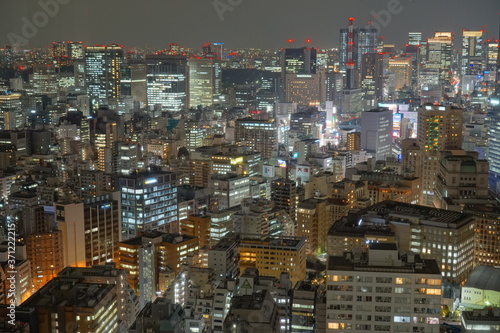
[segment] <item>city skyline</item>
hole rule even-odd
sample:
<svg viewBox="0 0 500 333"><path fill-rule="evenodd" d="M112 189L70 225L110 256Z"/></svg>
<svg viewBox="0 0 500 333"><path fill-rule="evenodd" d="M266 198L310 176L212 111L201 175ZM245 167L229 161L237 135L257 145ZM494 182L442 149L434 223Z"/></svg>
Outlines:
<svg viewBox="0 0 500 333"><path fill-rule="evenodd" d="M202 2L187 1L180 3L170 3L154 0L143 3L128 1L126 7L114 0L103 3L92 0L81 2L62 0L42 0L33 5L11 1L4 5L6 10L0 13L0 25L4 33L0 37L0 45L20 43L25 48L44 47L57 40L80 40L89 45L97 44L121 43L129 47L164 48L170 43L176 43L188 47L198 47L204 42L224 42L227 48L276 48L288 46L287 39L295 39L297 46L305 44L305 39L310 39L313 46L321 48L339 47L339 29L346 28L348 17L355 17L357 26L364 27L370 19L380 31L379 35L385 38L386 43L399 45L404 44L410 31L422 31L424 37L430 37L434 31L453 31L457 37L463 29L474 30L484 29L487 38L497 37L498 3L494 0L482 0L471 5L480 4L480 10L470 10L470 1L462 0L423 1L399 0L342 3L338 1L315 1L306 7L296 0L287 1L286 7L280 2L270 4L261 0L250 2L242 0L218 0ZM107 19L112 18L113 27L105 27ZM310 23L305 27L301 22L307 19Z"/></svg>

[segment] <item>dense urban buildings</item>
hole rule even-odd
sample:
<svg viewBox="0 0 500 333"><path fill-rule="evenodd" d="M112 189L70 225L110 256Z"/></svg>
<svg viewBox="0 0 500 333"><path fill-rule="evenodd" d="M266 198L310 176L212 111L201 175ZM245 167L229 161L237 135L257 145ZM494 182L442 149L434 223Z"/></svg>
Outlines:
<svg viewBox="0 0 500 333"><path fill-rule="evenodd" d="M374 2L366 24L357 2L343 2L343 11L324 7L327 0L299 9L292 3L267 2L264 8L255 3L219 0L200 3L195 12L182 2L159 2L153 6L125 0L118 11L112 1L91 5L59 0L37 2L35 14L22 14L17 3L6 5L0 16L5 42L0 45L0 332L209 333L459 332L498 331L500 244L500 51L491 0L442 4L432 10L416 3Z"/></svg>

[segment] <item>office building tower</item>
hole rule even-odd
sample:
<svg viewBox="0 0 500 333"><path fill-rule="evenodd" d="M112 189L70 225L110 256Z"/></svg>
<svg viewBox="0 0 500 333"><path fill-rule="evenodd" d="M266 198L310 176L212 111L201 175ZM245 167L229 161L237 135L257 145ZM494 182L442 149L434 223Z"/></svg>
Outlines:
<svg viewBox="0 0 500 333"><path fill-rule="evenodd" d="M147 99L148 105L151 109L157 105L161 105L161 110L174 111L181 111L187 108L189 102L188 89L188 83L189 71L188 62L186 58L178 56L162 55L146 55L147 71Z"/></svg>
<svg viewBox="0 0 500 333"><path fill-rule="evenodd" d="M264 120L248 118L244 118L242 119L237 119L235 123L235 138L236 142L244 143L254 151L261 153L262 159L267 159L271 158L272 152L277 150L277 125L275 119Z"/></svg>
<svg viewBox="0 0 500 333"><path fill-rule="evenodd" d="M319 105L324 95L321 89L325 87L321 83L322 74L285 74L285 91L286 101L289 103L295 103L300 106L310 106Z"/></svg>
<svg viewBox="0 0 500 333"><path fill-rule="evenodd" d="M76 42L69 41L65 42L53 42L52 49L52 56L55 67L60 67L73 65L74 61L83 60L84 58L84 50L85 48L82 42Z"/></svg>
<svg viewBox="0 0 500 333"><path fill-rule="evenodd" d="M248 176L239 176L235 174L213 174L209 180L209 189L210 193L217 198L217 204L218 210L223 210L235 207L241 204L242 200L250 196L250 181Z"/></svg>
<svg viewBox="0 0 500 333"><path fill-rule="evenodd" d="M378 160L385 160L386 157L392 156L392 147L393 115L392 111L388 109L373 109L375 110L366 111L361 114L361 149L365 150L370 153Z"/></svg>
<svg viewBox="0 0 500 333"><path fill-rule="evenodd" d="M208 267L214 271L216 279L225 280L230 280L239 277L240 273L238 251L238 242L230 236L222 238L215 246L208 249Z"/></svg>
<svg viewBox="0 0 500 333"><path fill-rule="evenodd" d="M377 52L378 40L377 42L378 33L377 29L372 27L368 27L366 28L353 28L352 37L352 60L354 64L354 69L361 70L362 57L364 54ZM340 47L339 51L340 71L346 71L347 67L346 65L349 59L348 55L349 43L349 29L340 29Z"/></svg>
<svg viewBox="0 0 500 333"><path fill-rule="evenodd" d="M271 181L271 198L275 203L277 208L285 210L292 220L296 221L297 215L298 195L296 182L288 179L279 178Z"/></svg>
<svg viewBox="0 0 500 333"><path fill-rule="evenodd" d="M445 84L449 83L452 61L453 39L453 33L449 32L435 32L434 37L428 38L426 51L427 55L425 62L425 69L432 69L437 71L438 73L439 82Z"/></svg>
<svg viewBox="0 0 500 333"><path fill-rule="evenodd" d="M97 151L97 170L102 171L106 173L111 173L114 171L113 168L114 147L115 143L118 139L117 122L100 117L96 121L94 129L94 135L93 140L95 148Z"/></svg>
<svg viewBox="0 0 500 333"><path fill-rule="evenodd" d="M490 119L488 136L489 138L489 143L487 151L487 158L490 164L489 175L489 186L495 193L500 194L500 96L495 96L490 99L491 108L489 112L489 117Z"/></svg>
<svg viewBox="0 0 500 333"><path fill-rule="evenodd" d="M252 177L260 174L260 169L261 153L249 151L244 151L243 147L236 147L232 146L219 153L213 154L211 158L211 173L219 173L223 174L228 173L233 173L244 176L248 175L248 176Z"/></svg>
<svg viewBox="0 0 500 333"><path fill-rule="evenodd" d="M433 206L434 189L436 185L436 175L438 171L438 152L445 150L457 150L461 149L462 143L462 134L463 110L452 106L426 105L418 109L417 142L420 151L418 155L421 159L418 163L422 169L421 180L422 178L422 189L421 204L426 205Z"/></svg>
<svg viewBox="0 0 500 333"><path fill-rule="evenodd" d="M296 236L305 238L307 247L309 252L326 252L327 246L327 236L328 230L332 221L332 211L328 200L312 198L299 202L297 209L297 229Z"/></svg>
<svg viewBox="0 0 500 333"><path fill-rule="evenodd" d="M371 244L366 256L347 252L345 256L330 256L328 261L326 282L327 288L326 296L327 326L326 332L370 331L407 332L440 332L440 311L442 278L439 267L435 260L423 260L417 255L412 254L404 255L399 253L395 244Z"/></svg>
<svg viewBox="0 0 500 333"><path fill-rule="evenodd" d="M2 92L0 95L0 130L13 130L21 127L24 123L22 107L21 102L21 94L17 93L10 93Z"/></svg>
<svg viewBox="0 0 500 333"><path fill-rule="evenodd" d="M197 107L200 105L204 107L209 107L214 104L216 96L221 93L221 62L219 59L211 58L206 58L196 59L192 58L188 60L189 72L189 88L188 92L189 100L189 107Z"/></svg>
<svg viewBox="0 0 500 333"><path fill-rule="evenodd" d="M180 220L180 233L183 235L187 235L198 239L200 248L208 246L210 242L211 216L200 216L190 215L185 219Z"/></svg>
<svg viewBox="0 0 500 333"><path fill-rule="evenodd" d="M388 93L384 83L385 78L389 72L388 65L389 67L389 54L379 52L381 53L367 53L362 56L361 71L361 76L362 88L366 99L372 99L373 108L377 106L377 101L382 101L386 99Z"/></svg>
<svg viewBox="0 0 500 333"><path fill-rule="evenodd" d="M343 87L344 86L343 77L342 73L338 72L333 72L331 73L326 73L325 76L326 101L330 101L334 102L334 105L338 105Z"/></svg>
<svg viewBox="0 0 500 333"><path fill-rule="evenodd" d="M54 230L52 231L40 232L27 235L25 239L26 243L27 257L31 265L33 290L38 290L51 280L56 277L59 272L64 268L64 251L63 236L61 230Z"/></svg>
<svg viewBox="0 0 500 333"><path fill-rule="evenodd" d="M240 268L241 273L248 267L258 269L259 273L264 276L271 276L279 278L282 272L286 272L290 274L290 279L293 285L305 279L306 269L305 259L306 257L306 246L304 238L292 237L288 237L268 238L263 240L245 239L244 234L239 244Z"/></svg>
<svg viewBox="0 0 500 333"><path fill-rule="evenodd" d="M346 144L348 152L349 151L357 151L361 149L361 132L351 132L347 134L347 140Z"/></svg>
<svg viewBox="0 0 500 333"><path fill-rule="evenodd" d="M388 68L389 72L395 75L395 87L394 85L395 90L399 90L403 88L403 87L410 88L411 86L412 62L412 58L402 57L397 57L395 58L390 58L388 64Z"/></svg>
<svg viewBox="0 0 500 333"><path fill-rule="evenodd" d="M118 249L117 242L121 240L121 210L119 196L119 192L114 192L104 195L95 197L84 201L85 240L86 248L86 266L98 265L110 262L116 258Z"/></svg>
<svg viewBox="0 0 500 333"><path fill-rule="evenodd" d="M122 218L122 236L124 240L132 238L137 236L141 230L157 230L162 231L177 230L177 193L176 174L171 172L150 172L148 171L121 177L118 180L119 187L122 194L121 202Z"/></svg>
<svg viewBox="0 0 500 333"><path fill-rule="evenodd" d="M484 65L484 71L497 71L498 48L499 43L498 40L487 40L483 43Z"/></svg>
<svg viewBox="0 0 500 333"><path fill-rule="evenodd" d="M409 45L418 46L421 44L422 38L422 32L409 32L408 35L408 43Z"/></svg>
<svg viewBox="0 0 500 333"><path fill-rule="evenodd" d="M287 48L283 50L281 55L282 59L282 72L285 74L317 74L317 48L302 47L304 48Z"/></svg>
<svg viewBox="0 0 500 333"><path fill-rule="evenodd" d="M93 100L92 106L94 110L98 109L99 104L103 101L105 105L109 99L116 99L120 97L121 73L121 69L123 58L123 50L121 46L117 45L112 45L108 46L85 47L85 84L87 88L89 97Z"/></svg>
<svg viewBox="0 0 500 333"><path fill-rule="evenodd" d="M79 201L71 201L67 199L62 199L54 203L55 217L58 228L62 233L64 249L64 266L88 267L107 263L115 260L118 251L117 242L121 240L121 214L119 196L119 192L114 192Z"/></svg>
<svg viewBox="0 0 500 333"><path fill-rule="evenodd" d="M482 30L476 31L467 30L463 30L462 35L461 65L461 75L473 75L482 74L483 67L482 64L484 58L483 55L483 42L482 38L483 32Z"/></svg>

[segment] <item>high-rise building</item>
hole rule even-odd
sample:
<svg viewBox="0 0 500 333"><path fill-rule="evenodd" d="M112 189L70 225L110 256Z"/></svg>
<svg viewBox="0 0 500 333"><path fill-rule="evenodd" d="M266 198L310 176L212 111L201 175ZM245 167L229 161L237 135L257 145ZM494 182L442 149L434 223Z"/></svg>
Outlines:
<svg viewBox="0 0 500 333"><path fill-rule="evenodd" d="M108 46L85 47L85 83L88 90L89 97L94 100L92 108L97 109L102 100L105 102L110 99L116 99L120 97L121 75L121 67L123 59L123 50L121 46L117 45L112 45Z"/></svg>
<svg viewBox="0 0 500 333"><path fill-rule="evenodd" d="M418 162L422 169L421 180L422 178L422 187L421 204L426 205L433 206L434 189L436 185L436 175L438 171L438 152L445 150L460 150L462 145L462 132L463 110L452 106L426 105L418 109L417 142L420 152L417 156L422 159Z"/></svg>
<svg viewBox="0 0 500 333"><path fill-rule="evenodd" d="M23 116L21 101L21 94L17 93L6 93L2 92L0 95L0 130L11 130L22 127L24 123Z"/></svg>
<svg viewBox="0 0 500 333"><path fill-rule="evenodd" d="M422 40L422 32L409 32L408 35L408 44L410 45L419 46Z"/></svg>
<svg viewBox="0 0 500 333"><path fill-rule="evenodd" d="M151 109L156 105L161 105L161 110L176 111L182 111L187 107L189 102L188 89L188 85L189 69L187 63L187 59L183 57L167 55L146 55L147 69L147 97L148 105Z"/></svg>
<svg viewBox="0 0 500 333"><path fill-rule="evenodd" d="M54 230L52 231L42 232L30 234L25 237L26 244L27 256L30 261L32 274L32 280L33 288L35 291L39 289L52 279L56 277L59 272L64 268L64 249L62 233L60 230Z"/></svg>
<svg viewBox="0 0 500 333"><path fill-rule="evenodd" d="M237 278L240 274L238 252L238 244L236 240L230 237L224 237L214 246L208 250L208 267L213 269L216 278L222 280L226 279L229 280Z"/></svg>
<svg viewBox="0 0 500 333"><path fill-rule="evenodd" d="M204 107L209 107L213 105L216 97L221 91L221 62L219 59L211 58L203 58L199 59L188 59L189 73L189 89L188 93L189 99L189 107L197 107L200 105Z"/></svg>
<svg viewBox="0 0 500 333"><path fill-rule="evenodd" d="M354 69L361 69L362 57L364 54L377 52L378 40L377 42L378 33L377 29L372 27L368 27L366 28L354 28L353 31L352 58L354 65ZM340 71L346 71L346 64L349 60L348 56L349 36L349 29L341 29L340 32Z"/></svg>
<svg viewBox="0 0 500 333"><path fill-rule="evenodd" d="M410 254L404 256L399 253L395 244L371 244L366 256L348 252L345 256L330 256L328 261L326 282L327 288L326 296L327 326L326 332L360 332L364 331L375 332L379 331L396 332L440 332L440 311L442 278L439 267L435 260L422 260L418 255Z"/></svg>
<svg viewBox="0 0 500 333"><path fill-rule="evenodd" d="M321 99L324 95L321 90L325 86L321 84L321 74L285 74L285 91L286 101L289 103L295 103L301 106L308 106L319 105Z"/></svg>
<svg viewBox="0 0 500 333"><path fill-rule="evenodd" d="M403 87L410 88L411 86L412 62L412 58L399 57L389 59L388 68L389 72L395 75L395 90L399 90L403 88Z"/></svg>
<svg viewBox="0 0 500 333"><path fill-rule="evenodd" d="M84 46L82 42L74 42L70 41L64 42L53 42L52 51L52 56L54 64L57 67L72 65L75 61L84 59Z"/></svg>
<svg viewBox="0 0 500 333"><path fill-rule="evenodd" d="M482 74L482 63L484 59L483 54L483 43L482 38L483 32L482 30L476 31L467 30L463 30L462 42L461 59L461 75L467 75Z"/></svg>
<svg viewBox="0 0 500 333"><path fill-rule="evenodd" d="M115 260L118 251L117 242L121 240L121 216L119 196L119 192L114 192L86 199L82 202L63 199L54 203L55 217L58 229L62 231L62 240L64 248L64 262L65 266L89 267L93 265L103 264Z"/></svg>
<svg viewBox="0 0 500 333"><path fill-rule="evenodd" d="M298 195L296 182L288 179L279 178L271 181L271 198L275 203L277 208L285 210L288 214L292 220L296 221L297 215Z"/></svg>
<svg viewBox="0 0 500 333"><path fill-rule="evenodd" d="M332 221L332 211L328 200L312 198L299 202L297 209L297 229L296 236L305 238L307 247L310 252L317 252L315 251L325 252L327 248L327 238L328 230Z"/></svg>
<svg viewBox="0 0 500 333"><path fill-rule="evenodd" d="M282 55L282 72L285 74L316 74L317 68L317 48L302 47L304 48L287 48L283 50Z"/></svg>
<svg viewBox="0 0 500 333"><path fill-rule="evenodd" d="M427 44L427 50L426 48L427 55L424 68L437 70L439 74L439 78L440 82L445 83L449 82L452 63L453 41L453 33L449 32L435 32L434 37L428 39Z"/></svg>
<svg viewBox="0 0 500 333"><path fill-rule="evenodd" d="M124 240L132 238L137 236L141 230L155 230L164 231L177 230L176 224L178 223L177 215L177 201L176 174L171 172L150 172L148 171L121 177L118 180L120 189L122 194L121 200L122 220L122 231Z"/></svg>
<svg viewBox="0 0 500 333"><path fill-rule="evenodd" d="M365 150L373 155L377 160L385 160L386 157L392 156L392 146L393 116L393 112L388 109L375 109L363 112L361 115L361 149Z"/></svg>
<svg viewBox="0 0 500 333"><path fill-rule="evenodd" d="M199 247L202 248L209 245L210 241L210 236L211 216L201 216L189 215L186 219L180 220L180 230L181 234L186 235L193 237L198 238L199 243Z"/></svg>
<svg viewBox="0 0 500 333"><path fill-rule="evenodd" d="M500 96L496 96L492 97L490 101L491 107L489 114L490 121L489 126L489 133L488 131L489 143L487 153L487 158L490 164L489 175L489 186L495 193L500 194Z"/></svg>
<svg viewBox="0 0 500 333"><path fill-rule="evenodd" d="M235 140L238 142L243 142L255 152L260 152L263 159L267 159L271 158L272 152L277 150L277 136L278 134L276 121L274 119L264 120L248 118L244 118L242 119L237 119L235 125Z"/></svg>
<svg viewBox="0 0 500 333"><path fill-rule="evenodd" d="M250 196L250 181L248 176L239 176L235 174L213 174L210 178L208 187L211 194L217 198L218 209L221 210L232 208L240 205L243 199Z"/></svg>

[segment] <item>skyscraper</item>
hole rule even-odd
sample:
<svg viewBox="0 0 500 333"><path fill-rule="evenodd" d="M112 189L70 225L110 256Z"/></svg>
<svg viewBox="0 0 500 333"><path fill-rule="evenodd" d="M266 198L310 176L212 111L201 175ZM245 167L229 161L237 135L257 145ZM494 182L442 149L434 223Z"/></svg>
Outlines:
<svg viewBox="0 0 500 333"><path fill-rule="evenodd" d="M400 57L389 59L389 72L395 75L395 90L399 90L404 87L411 87L412 62L412 58Z"/></svg>
<svg viewBox="0 0 500 333"><path fill-rule="evenodd" d="M477 74L481 73L482 69L483 55L482 53L483 47L482 39L483 31L479 30L480 31L463 30L462 42L461 63L461 72L462 76L470 74Z"/></svg>
<svg viewBox="0 0 500 333"><path fill-rule="evenodd" d="M436 185L436 175L438 171L438 152L444 150L456 150L461 149L462 139L463 110L452 106L426 105L418 109L417 140L420 152L418 155L421 159L418 164L422 166L422 189L421 204L431 206L433 206L434 189Z"/></svg>
<svg viewBox="0 0 500 333"><path fill-rule="evenodd" d="M488 182L491 189L496 193L500 193L500 96L495 96L490 99L491 109L489 113L490 122L488 135L489 137L489 144L487 152L487 158L490 163L489 178Z"/></svg>
<svg viewBox="0 0 500 333"><path fill-rule="evenodd" d="M377 39L378 33L377 29L371 27L366 28L354 28L353 31L352 58L354 65L354 69L361 69L362 57L364 54L377 52L377 47L378 43ZM348 45L349 33L348 29L340 29L340 71L346 71L346 64L349 60L348 53Z"/></svg>
<svg viewBox="0 0 500 333"><path fill-rule="evenodd" d="M282 57L282 72L286 74L316 74L317 68L317 48L301 47L303 48L287 48L283 50Z"/></svg>
<svg viewBox="0 0 500 333"><path fill-rule="evenodd" d="M53 42L52 53L53 60L56 67L72 65L74 61L79 60L83 60L84 56L84 46L82 42L76 42L68 41L66 42Z"/></svg>
<svg viewBox="0 0 500 333"><path fill-rule="evenodd" d="M123 59L123 50L121 46L115 44L108 46L85 47L85 83L87 87L89 97L93 99L93 105L95 110L102 100L105 102L109 99L115 99L120 97L120 80L121 74L120 70Z"/></svg>
<svg viewBox="0 0 500 333"><path fill-rule="evenodd" d="M263 120L248 118L245 118L236 120L235 129L235 140L241 142L246 141L247 146L251 147L253 151L261 153L263 159L268 159L271 157L271 153L277 149L277 127L275 119Z"/></svg>
<svg viewBox="0 0 500 333"><path fill-rule="evenodd" d="M122 195L121 199L122 209L122 219L123 241L138 236L138 232L142 230L148 230L169 231L173 228L176 230L177 216L177 199L176 174L171 172L143 172L119 178L119 185Z"/></svg>
<svg viewBox="0 0 500 333"><path fill-rule="evenodd" d="M373 109L375 110L366 111L361 114L361 149L365 150L370 153L378 160L385 160L385 158L391 156L393 121L393 114L391 110L387 109Z"/></svg>
<svg viewBox="0 0 500 333"><path fill-rule="evenodd" d="M201 104L204 107L208 107L214 104L214 99L216 95L220 94L221 88L221 62L219 59L211 58L200 58L198 59L192 58L188 60L189 70L189 107L196 107Z"/></svg>
<svg viewBox="0 0 500 333"><path fill-rule="evenodd" d="M186 58L178 56L162 55L146 55L147 69L147 95L148 105L151 109L154 105L159 104L163 110L176 111L180 111L186 108L189 100L188 93L188 79L189 71Z"/></svg>
<svg viewBox="0 0 500 333"><path fill-rule="evenodd" d="M425 65L425 69L432 69L437 70L439 74L439 78L440 82L445 83L449 82L450 77L450 73L452 62L453 40L453 33L449 32L435 32L434 37L428 39L427 44L427 55Z"/></svg>
<svg viewBox="0 0 500 333"><path fill-rule="evenodd" d="M420 45L422 38L422 32L409 32L408 35L408 44L411 45L416 46Z"/></svg>

